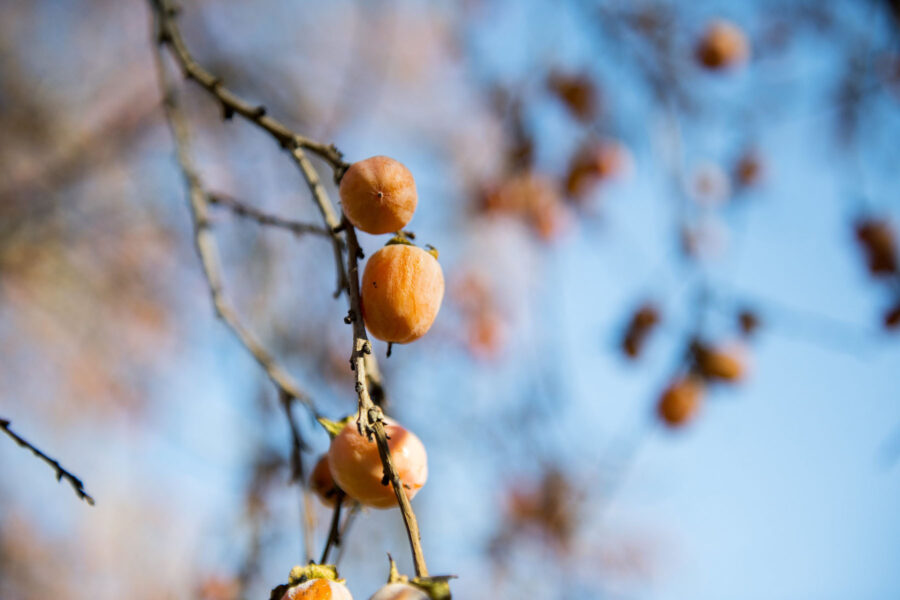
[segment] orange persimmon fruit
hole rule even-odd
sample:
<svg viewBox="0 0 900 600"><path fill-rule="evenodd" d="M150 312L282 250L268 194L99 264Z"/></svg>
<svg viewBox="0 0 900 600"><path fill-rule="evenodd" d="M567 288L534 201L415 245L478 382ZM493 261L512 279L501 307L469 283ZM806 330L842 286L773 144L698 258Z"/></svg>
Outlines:
<svg viewBox="0 0 900 600"><path fill-rule="evenodd" d="M344 493L336 484L332 476L328 462L327 455L323 455L317 462L310 476L309 486L312 490L326 506L334 507L339 494Z"/></svg>
<svg viewBox="0 0 900 600"><path fill-rule="evenodd" d="M439 311L444 293L444 280L442 270L435 256L420 248L402 243L394 243L381 248L370 257L363 272L361 295L363 317L369 332L378 339L389 342L403 344L419 339L429 330Z"/></svg>
<svg viewBox="0 0 900 600"><path fill-rule="evenodd" d="M703 382L698 378L691 376L685 376L675 380L666 388L661 396L658 406L658 415L668 427L678 427L685 424L696 415L701 405L704 389Z"/></svg>
<svg viewBox="0 0 900 600"><path fill-rule="evenodd" d="M306 581L287 590L281 600L353 600L352 596L346 586L338 582L320 578L317 578Z"/></svg>
<svg viewBox="0 0 900 600"><path fill-rule="evenodd" d="M698 373L708 379L729 382L735 382L741 380L746 375L746 362L743 349L738 346L715 348L697 344L694 349L694 356Z"/></svg>
<svg viewBox="0 0 900 600"><path fill-rule="evenodd" d="M397 507L397 500L392 485L383 483L384 472L376 441L360 434L355 423L349 423L332 441L327 455L331 473L336 483L351 497L366 506L383 509ZM393 464L410 499L425 485L428 476L427 455L424 446L417 436L389 418L384 418L384 427Z"/></svg>
<svg viewBox="0 0 900 600"><path fill-rule="evenodd" d="M711 70L722 70L737 66L748 59L750 51L749 43L745 34L738 26L725 20L717 19L709 24L696 49L696 57L702 65Z"/></svg>
<svg viewBox="0 0 900 600"><path fill-rule="evenodd" d="M385 156L374 156L351 165L343 175L340 185L340 195L343 211L349 221L360 230L372 234L381 234L395 232L403 229L412 217L417 205L417 193L414 179L409 170L400 162Z"/></svg>
<svg viewBox="0 0 900 600"><path fill-rule="evenodd" d="M378 590L369 600L430 600L429 595L419 588L406 583L396 582L387 584Z"/></svg>

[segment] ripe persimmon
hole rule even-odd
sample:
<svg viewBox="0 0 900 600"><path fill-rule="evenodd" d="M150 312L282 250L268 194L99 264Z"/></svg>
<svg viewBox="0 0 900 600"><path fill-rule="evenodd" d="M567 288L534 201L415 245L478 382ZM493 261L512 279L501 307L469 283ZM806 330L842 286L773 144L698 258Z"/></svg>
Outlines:
<svg viewBox="0 0 900 600"><path fill-rule="evenodd" d="M746 373L746 363L744 352L740 346L722 347L715 348L701 344L695 344L693 350L697 370L699 374L708 379L732 382L742 379Z"/></svg>
<svg viewBox="0 0 900 600"><path fill-rule="evenodd" d="M444 280L442 270L435 256L420 248L402 243L395 243L381 248L370 257L364 269L361 292L362 308L365 324L372 335L381 340L394 343L409 343L421 337L429 330L439 311L444 293Z"/></svg>
<svg viewBox="0 0 900 600"><path fill-rule="evenodd" d="M612 139L604 139L581 147L571 160L565 182L566 192L574 198L578 198L586 194L596 182L627 178L634 171L634 159L629 149L622 142Z"/></svg>
<svg viewBox="0 0 900 600"><path fill-rule="evenodd" d="M346 586L339 582L320 578L308 580L287 590L281 600L353 600L352 596Z"/></svg>
<svg viewBox="0 0 900 600"><path fill-rule="evenodd" d="M409 584L396 582L398 583L389 583L378 590L369 600L429 600L430 597L422 590Z"/></svg>
<svg viewBox="0 0 900 600"><path fill-rule="evenodd" d="M351 497L364 505L384 509L396 506L397 501L392 485L383 482L384 472L376 442L360 434L355 423L350 423L333 439L327 456L330 469L336 483ZM389 418L384 418L384 426L393 463L410 500L425 485L428 476L427 455L424 446L417 436Z"/></svg>
<svg viewBox="0 0 900 600"><path fill-rule="evenodd" d="M693 376L685 376L675 380L666 388L661 396L658 406L658 415L668 427L677 427L686 424L699 410L702 400L704 390L703 381Z"/></svg>
<svg viewBox="0 0 900 600"><path fill-rule="evenodd" d="M403 229L412 217L417 205L417 193L413 176L403 164L386 156L374 156L351 165L344 174L340 184L340 197L344 214L355 227L370 234L381 234L395 232Z"/></svg>
<svg viewBox="0 0 900 600"><path fill-rule="evenodd" d="M712 70L722 70L736 66L746 61L750 51L749 44L743 31L733 23L718 18L709 24L698 45L696 51L697 60L705 67Z"/></svg>
<svg viewBox="0 0 900 600"><path fill-rule="evenodd" d="M344 492L336 485L332 476L328 462L327 455L323 455L317 462L310 476L310 487L312 490L326 506L333 507L339 495Z"/></svg>

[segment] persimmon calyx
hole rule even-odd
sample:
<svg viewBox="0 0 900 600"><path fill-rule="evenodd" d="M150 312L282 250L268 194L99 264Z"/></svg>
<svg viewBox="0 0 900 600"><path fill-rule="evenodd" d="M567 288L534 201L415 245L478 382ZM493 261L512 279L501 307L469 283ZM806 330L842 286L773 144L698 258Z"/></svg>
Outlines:
<svg viewBox="0 0 900 600"><path fill-rule="evenodd" d="M331 439L334 439L354 418L353 414L346 417L338 421L334 421L323 417L318 417L317 420L321 426L325 429Z"/></svg>
<svg viewBox="0 0 900 600"><path fill-rule="evenodd" d="M433 600L451 600L451 595L449 581L457 577L456 575L421 577L409 578L408 576L399 574L396 564L390 554L388 554L390 565L390 569L387 584L399 583L411 585L423 591Z"/></svg>

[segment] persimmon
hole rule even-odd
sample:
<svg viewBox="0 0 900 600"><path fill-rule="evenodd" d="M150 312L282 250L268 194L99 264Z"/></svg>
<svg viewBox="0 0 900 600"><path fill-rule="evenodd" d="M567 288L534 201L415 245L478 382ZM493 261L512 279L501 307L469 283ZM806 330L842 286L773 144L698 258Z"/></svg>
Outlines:
<svg viewBox="0 0 900 600"><path fill-rule="evenodd" d="M351 223L360 230L372 234L381 234L399 231L410 221L417 206L417 193L414 179L409 170L400 162L385 156L374 156L351 165L344 174L339 189L343 212Z"/></svg>
<svg viewBox="0 0 900 600"><path fill-rule="evenodd" d="M397 501L392 485L383 482L384 472L376 442L360 434L355 423L350 423L333 439L327 456L330 469L336 483L352 498L367 506L384 509L396 506ZM410 500L425 485L428 476L427 455L424 446L417 436L389 418L385 418L384 427L392 460Z"/></svg>
<svg viewBox="0 0 900 600"><path fill-rule="evenodd" d="M430 597L422 590L412 585L404 583L389 583L378 590L369 600L429 600Z"/></svg>
<svg viewBox="0 0 900 600"><path fill-rule="evenodd" d="M660 316L659 311L656 306L650 303L645 303L638 308L632 316L627 327L622 340L622 348L626 356L633 359L639 357L646 341L648 337L660 320Z"/></svg>
<svg viewBox="0 0 900 600"><path fill-rule="evenodd" d="M734 168L734 180L739 188L747 188L758 184L762 178L764 173L764 166L761 158L755 151L747 151L738 160Z"/></svg>
<svg viewBox="0 0 900 600"><path fill-rule="evenodd" d="M856 238L865 252L870 273L875 276L884 276L898 273L898 261L897 246L893 229L886 220L874 218L868 218L856 223Z"/></svg>
<svg viewBox="0 0 900 600"><path fill-rule="evenodd" d="M494 311L485 311L473 315L468 324L468 347L471 354L480 359L486 360L494 358L499 354L503 346L505 334L500 316Z"/></svg>
<svg viewBox="0 0 900 600"><path fill-rule="evenodd" d="M697 58L703 66L711 70L722 70L737 66L747 60L750 50L748 41L744 33L739 27L732 23L718 18L709 24L698 45L696 51Z"/></svg>
<svg viewBox="0 0 900 600"><path fill-rule="evenodd" d="M394 343L408 343L420 338L429 330L439 311L444 293L444 280L442 270L435 256L420 248L408 244L398 243L383 247L370 257L364 269L361 294L363 317L369 332L378 339Z"/></svg>
<svg viewBox="0 0 900 600"><path fill-rule="evenodd" d="M702 163L695 168L689 190L691 195L695 201L704 206L716 206L725 203L731 194L731 185L728 175L720 166L714 163Z"/></svg>
<svg viewBox="0 0 900 600"><path fill-rule="evenodd" d="M749 337L753 335L760 326L760 320L758 315L753 311L749 309L743 309L738 315L738 322L741 332L744 337Z"/></svg>
<svg viewBox="0 0 900 600"><path fill-rule="evenodd" d="M328 462L327 455L323 455L316 464L310 476L310 487L312 490L326 506L333 507L342 491L336 484L332 476Z"/></svg>
<svg viewBox="0 0 900 600"><path fill-rule="evenodd" d="M666 388L660 398L658 406L658 415L667 426L672 427L682 426L695 416L701 406L704 390L703 382L699 378L689 375L675 380Z"/></svg>
<svg viewBox="0 0 900 600"><path fill-rule="evenodd" d="M349 591L343 584L336 581L320 578L316 578L292 587L287 590L281 600L353 600Z"/></svg>
<svg viewBox="0 0 900 600"><path fill-rule="evenodd" d="M547 88L560 99L575 118L583 122L588 122L594 119L597 111L598 97L597 89L588 75L584 74L573 74L554 71L547 78Z"/></svg>
<svg viewBox="0 0 900 600"><path fill-rule="evenodd" d="M900 301L897 304L885 312L883 320L885 329L892 330L900 329Z"/></svg>
<svg viewBox="0 0 900 600"><path fill-rule="evenodd" d="M732 382L742 379L746 372L746 362L741 348L737 346L716 348L697 343L693 349L696 367L700 375L708 379Z"/></svg>
<svg viewBox="0 0 900 600"><path fill-rule="evenodd" d="M613 139L605 139L581 147L571 160L565 182L566 190L569 195L576 198L581 197L591 189L592 185L598 182L626 178L631 174L634 168L634 159L628 148L622 143Z"/></svg>

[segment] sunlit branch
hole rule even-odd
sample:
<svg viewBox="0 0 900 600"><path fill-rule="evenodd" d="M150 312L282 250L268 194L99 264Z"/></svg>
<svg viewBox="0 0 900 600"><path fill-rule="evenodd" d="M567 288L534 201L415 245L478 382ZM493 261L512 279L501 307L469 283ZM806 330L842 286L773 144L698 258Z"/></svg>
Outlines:
<svg viewBox="0 0 900 600"><path fill-rule="evenodd" d="M188 190L189 204L193 220L195 244L216 313L225 323L233 334L254 358L280 392L303 402L316 416L320 415L310 399L287 372L261 344L253 333L243 325L233 307L226 298L217 244L212 232L208 216L209 205L208 193L204 190L190 154L190 136L187 123L177 103L174 90L167 78L161 55L157 51L155 55L159 83L163 93L163 105L168 123L176 143L176 155Z"/></svg>

